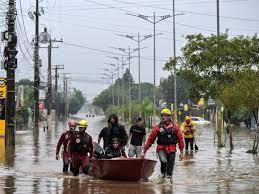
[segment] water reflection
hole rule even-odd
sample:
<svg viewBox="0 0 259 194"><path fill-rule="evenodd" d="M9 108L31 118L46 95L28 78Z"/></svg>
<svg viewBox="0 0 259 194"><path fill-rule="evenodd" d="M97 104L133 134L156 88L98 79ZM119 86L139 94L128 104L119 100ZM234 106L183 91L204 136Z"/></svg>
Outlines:
<svg viewBox="0 0 259 194"><path fill-rule="evenodd" d="M201 133L198 144L200 150L192 155L188 154L184 161L178 161L178 154L176 161L174 172L174 181L173 185L160 185L156 184L157 177L160 173L160 164L158 163L150 182L146 183L136 183L105 181L83 176L74 177L70 174L63 175L62 170L62 160L58 161L55 160L55 152L56 144L63 131L67 129L67 123L59 123L55 128L55 123L51 122L48 129L43 130L43 126L40 126L39 130L26 129L16 133L16 148L9 148L4 151L0 148L0 193L11 193L15 192L20 193L106 193L110 194L123 193L131 194L146 193L154 194L167 193L248 193L259 193L259 162L258 157L245 153L250 148L253 137L250 137L249 133L243 130L233 131L235 150L229 154L229 147L223 148L219 150L213 144L213 129L207 128L201 128ZM93 138L96 141L100 130L107 125L106 120L102 118L94 117L96 118L88 118L89 124L87 131ZM147 154L147 158L155 158L155 145ZM0 146L5 144L0 138Z"/></svg>
<svg viewBox="0 0 259 194"><path fill-rule="evenodd" d="M32 137L33 145L33 160L34 164L37 164L39 161L39 129L34 129L33 132L33 139Z"/></svg>
<svg viewBox="0 0 259 194"><path fill-rule="evenodd" d="M11 176L7 176L5 179L5 183L4 192L7 193L14 193L16 191L15 184L15 177Z"/></svg>

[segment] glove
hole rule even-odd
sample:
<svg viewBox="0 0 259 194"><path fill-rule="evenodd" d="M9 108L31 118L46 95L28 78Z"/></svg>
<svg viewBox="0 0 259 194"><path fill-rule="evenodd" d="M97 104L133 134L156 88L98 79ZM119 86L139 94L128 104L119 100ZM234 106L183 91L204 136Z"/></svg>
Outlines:
<svg viewBox="0 0 259 194"><path fill-rule="evenodd" d="M179 159L180 161L183 160L183 153L181 152L179 156Z"/></svg>
<svg viewBox="0 0 259 194"><path fill-rule="evenodd" d="M146 152L143 151L141 155L141 159L144 159L146 155Z"/></svg>
<svg viewBox="0 0 259 194"><path fill-rule="evenodd" d="M59 154L56 154L56 160L59 160L60 158Z"/></svg>

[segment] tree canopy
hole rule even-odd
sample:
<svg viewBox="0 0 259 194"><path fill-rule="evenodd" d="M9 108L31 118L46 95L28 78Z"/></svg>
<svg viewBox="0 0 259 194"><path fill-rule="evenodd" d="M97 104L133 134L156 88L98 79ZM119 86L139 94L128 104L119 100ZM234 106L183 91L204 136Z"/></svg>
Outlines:
<svg viewBox="0 0 259 194"><path fill-rule="evenodd" d="M74 88L73 92L69 99L69 107L68 112L71 114L75 114L79 111L86 101L86 100L81 91Z"/></svg>
<svg viewBox="0 0 259 194"><path fill-rule="evenodd" d="M187 43L182 49L183 56L171 59L168 63L165 64L165 69L172 72L175 66L179 75L193 83L191 88L194 94L198 96L202 94L207 97L210 96L213 98L219 97L223 89L223 86L226 82L233 83L234 79L235 73L247 69L252 69L257 70L259 62L259 40L257 36L249 37L239 36L230 38L227 33L218 36L214 35L209 36L205 36L201 34L195 35L189 35L186 37Z"/></svg>

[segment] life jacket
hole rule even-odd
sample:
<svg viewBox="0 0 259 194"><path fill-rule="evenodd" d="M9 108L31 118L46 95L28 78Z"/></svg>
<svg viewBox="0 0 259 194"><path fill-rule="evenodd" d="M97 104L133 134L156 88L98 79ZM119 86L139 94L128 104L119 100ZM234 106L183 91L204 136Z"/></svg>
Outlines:
<svg viewBox="0 0 259 194"><path fill-rule="evenodd" d="M75 152L80 153L84 155L85 155L89 152L90 154L92 150L91 151L92 146L90 144L90 136L88 134L84 133L83 135L78 133L77 135L76 133L76 136L73 148L72 147L72 152Z"/></svg>
<svg viewBox="0 0 259 194"><path fill-rule="evenodd" d="M167 128L166 128L162 125L160 125L160 129L161 127L165 130L163 132L159 132L158 138L157 140L157 144L160 145L165 145L176 144L178 143L176 133L176 129L175 131L174 126Z"/></svg>
<svg viewBox="0 0 259 194"><path fill-rule="evenodd" d="M184 130L185 129L184 135L189 135L193 134L193 129L192 131L193 125L191 122L188 124L185 122ZM189 129L189 130L188 131L188 129Z"/></svg>

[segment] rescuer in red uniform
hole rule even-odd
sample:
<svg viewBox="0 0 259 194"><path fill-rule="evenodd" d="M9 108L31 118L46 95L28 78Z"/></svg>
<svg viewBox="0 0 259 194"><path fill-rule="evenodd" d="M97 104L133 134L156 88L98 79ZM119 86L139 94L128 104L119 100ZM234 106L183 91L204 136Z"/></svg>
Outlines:
<svg viewBox="0 0 259 194"><path fill-rule="evenodd" d="M161 176L162 174L160 181L162 183L172 183L172 177L175 160L176 146L177 143L179 145L180 153L179 159L181 160L183 159L183 155L184 143L182 134L180 129L177 124L172 121L171 119L171 115L172 115L170 110L165 108L166 109L162 109L161 114L162 118L160 123L153 128L151 133L145 145L144 146L143 153L142 157L144 157L146 153L146 152L151 146L157 138L157 147L156 151L158 155L159 159L161 163Z"/></svg>
<svg viewBox="0 0 259 194"><path fill-rule="evenodd" d="M79 132L76 132L71 139L69 143L69 151L71 155L72 162L73 168L73 173L75 177L79 174L79 170L81 166L81 168L84 174L88 174L89 168L89 157L91 160L94 156L94 150L92 138L89 134L88 135L85 131L88 126L88 122L85 120L81 120L79 123L78 128L79 126Z"/></svg>
<svg viewBox="0 0 259 194"><path fill-rule="evenodd" d="M68 130L61 135L57 144L56 151L56 159L58 160L60 159L60 155L59 154L61 146L63 145L62 155L63 159L63 172L67 172L70 164L70 170L72 171L71 161L69 161L69 154L67 146L68 146L68 142L69 142L71 137L74 135L77 124L74 120L72 120L68 122L69 130Z"/></svg>

